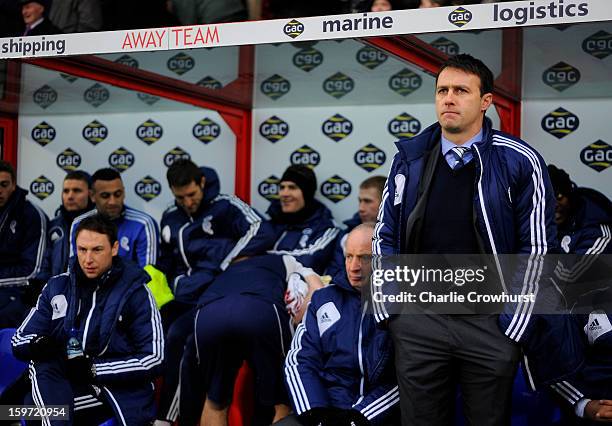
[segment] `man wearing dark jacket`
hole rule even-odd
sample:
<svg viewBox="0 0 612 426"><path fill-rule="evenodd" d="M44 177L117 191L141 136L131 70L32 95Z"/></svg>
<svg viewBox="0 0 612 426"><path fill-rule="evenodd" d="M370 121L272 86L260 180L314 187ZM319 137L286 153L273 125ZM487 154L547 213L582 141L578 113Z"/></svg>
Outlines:
<svg viewBox="0 0 612 426"><path fill-rule="evenodd" d="M264 229L263 233L267 236L272 236L275 242L273 248L267 253L281 255L289 255L295 257L303 266L311 268L319 274L323 274L329 262L332 258L336 239L340 230L335 226L330 209L314 198L317 187L317 181L314 172L309 167L298 165L292 165L287 168L280 179L279 200L272 201L267 211L270 219L263 224Z"/></svg>
<svg viewBox="0 0 612 426"><path fill-rule="evenodd" d="M46 245L47 216L37 207L26 199L27 191L16 185L16 175L12 166L8 162L0 161L0 328L16 327L23 319L30 305L27 300L26 289L31 281L39 277L42 270Z"/></svg>
<svg viewBox="0 0 612 426"><path fill-rule="evenodd" d="M164 341L160 317L153 298L146 286L149 276L137 266L118 257L117 227L111 220L96 214L81 221L76 231L77 259L68 272L52 278L44 288L37 303L16 332L11 341L16 358L30 361L31 394L26 402L41 407L51 405L68 405L70 424L98 424L113 417L118 424L133 426L149 424L155 413L152 381L155 377L163 360ZM67 424L59 420L44 419L43 424Z"/></svg>
<svg viewBox="0 0 612 426"><path fill-rule="evenodd" d="M597 255L603 253L612 253L612 202L604 195L599 192L589 188L577 187L564 170L548 164L548 170L556 197L555 220L558 230L558 237L561 248L564 253Z"/></svg>
<svg viewBox="0 0 612 426"><path fill-rule="evenodd" d="M338 237L336 243L333 258L326 271L326 274L333 276L344 271L345 249L347 236L349 232L361 223L372 222L376 222L376 219L381 201L386 178L382 176L371 176L360 183L358 198L358 212L353 215L350 219L344 221L346 228Z"/></svg>
<svg viewBox="0 0 612 426"><path fill-rule="evenodd" d="M280 423L284 426L302 425L343 426L358 426L384 423L393 406L399 402L399 393L393 373L391 358L392 348L388 333L376 327L374 317L367 313L367 302L361 303L361 289L366 286L370 278L371 241L373 224L361 224L348 235L346 247L345 273L340 273L332 279L335 284L316 291L313 295L305 316L295 333L290 350L285 360L285 378L296 417L288 418Z"/></svg>
<svg viewBox="0 0 612 426"><path fill-rule="evenodd" d="M47 1L43 0L21 0L22 8L22 14L25 26L24 33L19 35L28 36L34 36L58 34L62 32L46 17L45 13L47 6Z"/></svg>
<svg viewBox="0 0 612 426"><path fill-rule="evenodd" d="M166 353L168 364L164 377L157 424L169 424L177 419L179 412L179 398L178 387L180 362L187 339L193 332L193 323L198 299L218 274L226 269L237 257L262 253L272 245L271 238L260 238L262 220L257 212L237 197L220 193L220 185L218 176L214 169L206 167L199 168L191 160L178 160L167 171L168 182L175 199L175 204L164 212L161 223L162 234L161 255L157 267L166 274L175 299L161 309L168 343Z"/></svg>
<svg viewBox="0 0 612 426"><path fill-rule="evenodd" d="M529 337L530 320L543 271L543 256L556 246L553 192L545 165L540 155L522 140L493 129L484 114L493 102L493 75L483 62L463 53L451 58L442 65L436 79L435 102L438 121L413 138L396 142L399 152L395 156L384 192L373 241L373 254L384 263L389 256L404 254L452 255L490 253L495 261L490 267L498 275L488 283L495 294L531 295L508 306L502 315L452 315L424 313L390 316L392 305L383 303L384 286L372 286L376 321L387 323L396 347L396 367L402 403L402 423L414 426L435 426L449 424L454 416L453 404L448 404L460 383L466 412L472 424L496 426L510 423L512 385L519 356L518 343ZM512 274L503 274L497 254L519 254L517 265ZM401 307L420 312L414 304Z"/></svg>
<svg viewBox="0 0 612 426"><path fill-rule="evenodd" d="M68 173L64 179L62 193L62 204L55 218L52 219L49 225L48 238L48 245L45 266L51 276L55 276L67 270L70 252L70 232L72 223L75 218L93 209L94 205L90 198L90 176L85 172L78 170Z"/></svg>

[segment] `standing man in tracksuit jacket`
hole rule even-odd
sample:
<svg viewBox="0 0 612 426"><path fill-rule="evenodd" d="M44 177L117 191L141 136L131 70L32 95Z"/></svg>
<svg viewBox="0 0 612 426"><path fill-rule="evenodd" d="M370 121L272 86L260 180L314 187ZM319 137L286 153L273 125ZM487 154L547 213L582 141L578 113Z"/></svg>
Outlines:
<svg viewBox="0 0 612 426"><path fill-rule="evenodd" d="M185 344L192 333L197 301L216 275L225 270L236 257L263 253L274 243L270 236L262 238L261 229L262 219L257 212L237 197L220 193L220 183L216 172L212 168L196 166L191 160L178 160L170 166L167 172L168 183L175 198L175 204L164 212L161 223L162 233L162 244L161 257L157 266L167 275L175 300L162 307L162 316L167 338L166 355L167 363L162 390L157 425L170 424L179 417L179 370Z"/></svg>
<svg viewBox="0 0 612 426"><path fill-rule="evenodd" d="M156 265L159 247L159 233L157 224L153 218L144 212L125 206L125 189L119 172L110 168L103 168L96 171L91 178L91 199L95 203L96 208L74 219L71 229L71 257L75 255L75 239L74 232L80 221L87 217L99 213L114 221L118 228L119 256L123 258L134 262L143 268L147 265Z"/></svg>
<svg viewBox="0 0 612 426"><path fill-rule="evenodd" d="M48 228L48 245L45 266L52 277L67 270L70 252L70 232L72 223L75 218L93 209L94 205L90 197L90 182L91 178L89 174L80 170L76 170L68 173L64 179L62 193L62 204L56 216L51 221Z"/></svg>
<svg viewBox="0 0 612 426"><path fill-rule="evenodd" d="M443 64L436 79L435 100L438 121L413 139L396 142L399 152L395 157L384 192L373 241L373 254L378 257L412 253L426 254L513 253L534 256L534 261L527 263L509 278L498 269L500 291L536 294L542 271L540 257L555 247L554 198L545 164L538 153L521 140L493 129L484 114L493 102L493 74L480 60L462 54L451 58ZM403 425L448 425L453 417L453 401L457 382L461 385L465 411L472 424L498 426L510 423L511 390L519 355L518 342L526 337L534 301L523 301L511 307L514 311L500 315L400 315L390 318L388 306L382 303L374 303L374 314L378 321L387 323L395 344L397 377L399 382ZM380 287L372 286L375 298Z"/></svg>
<svg viewBox="0 0 612 426"><path fill-rule="evenodd" d="M130 262L123 261L118 255L117 227L110 219L95 214L82 220L75 231L77 254L68 272L51 278L42 291L37 303L12 338L13 352L17 358L31 361L29 369L33 389L25 402L40 407L52 405L69 405L69 421L43 419L43 425L81 424L99 424L113 417L118 424L129 426L142 426L150 424L155 414L153 381L163 360L164 341L160 317L153 298L146 286L149 277L142 269Z"/></svg>
<svg viewBox="0 0 612 426"><path fill-rule="evenodd" d="M39 278L43 267L46 244L46 234L48 218L39 208L26 199L27 191L17 186L15 170L9 163L0 160L0 328L16 327L23 319L31 305L28 300L27 288L32 280Z"/></svg>
<svg viewBox="0 0 612 426"><path fill-rule="evenodd" d="M373 225L367 223L358 226L349 234L346 245L345 271L333 277L333 284L314 293L303 320L297 329L285 361L285 379L295 414L280 422L284 426L363 426L373 424L385 424L392 407L399 402L399 391L393 374L392 347L387 332L377 327L374 318L367 310L367 301L362 304L361 289L369 283L371 268L371 244Z"/></svg>

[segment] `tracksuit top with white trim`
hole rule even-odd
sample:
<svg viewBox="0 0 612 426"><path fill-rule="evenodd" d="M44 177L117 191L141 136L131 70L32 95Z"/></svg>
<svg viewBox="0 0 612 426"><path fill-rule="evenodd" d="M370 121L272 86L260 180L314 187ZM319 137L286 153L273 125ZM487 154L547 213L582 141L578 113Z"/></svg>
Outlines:
<svg viewBox="0 0 612 426"><path fill-rule="evenodd" d="M0 288L11 286L23 286L28 284L28 280L40 277L43 266L46 247L48 219L43 211L26 199L27 191L21 188L17 187L4 207L0 209Z"/></svg>
<svg viewBox="0 0 612 426"><path fill-rule="evenodd" d="M576 188L575 193L577 205L568 221L567 226L559 226L558 233L559 242L562 252L581 255L586 254L592 255L612 253L612 202L599 192L588 188Z"/></svg>
<svg viewBox="0 0 612 426"><path fill-rule="evenodd" d="M159 233L156 221L148 214L136 209L125 206L119 217L113 220L118 228L118 232L119 250L118 255L124 259L128 259L143 267L150 264L155 266L159 252ZM75 232L79 223L85 218L99 213L96 208L75 218L72 224L70 233L71 247L70 258L76 255L76 245Z"/></svg>
<svg viewBox="0 0 612 426"><path fill-rule="evenodd" d="M338 274L333 279L334 284L316 291L313 295L302 323L297 328L288 354L285 361L285 380L293 408L298 415L317 407L330 407L359 410L372 424L377 424L383 420L393 406L399 402L399 392L393 368L391 340L387 332L377 327L374 318L361 303L361 294L351 286L344 274Z"/></svg>
<svg viewBox="0 0 612 426"><path fill-rule="evenodd" d="M472 145L476 172L473 203L476 229L484 253L501 254L543 255L557 247L554 219L555 199L545 163L539 154L522 140L493 129L489 118L484 118L483 123L483 137L481 141ZM419 200L422 180L428 164L428 159L433 150L440 150L441 126L435 123L413 138L399 140L396 144L399 152L395 156L383 193L373 240L373 256L378 257L398 255L406 245L407 223ZM505 313L500 316L500 325L503 332L512 340L521 341L528 327L534 303L528 301L510 305ZM524 262L513 276L501 277L501 284L508 293L535 292L544 273L539 262ZM382 321L390 317L385 304L374 302L373 308L377 321Z"/></svg>
<svg viewBox="0 0 612 426"><path fill-rule="evenodd" d="M158 266L166 275L176 299L184 303L196 304L199 297L216 275L227 268L235 257L262 254L273 245L272 235L264 235L261 229L262 217L252 208L237 197L232 195L220 194L220 183L216 172L213 168L201 167L205 179L204 196L198 211L191 218L178 204L164 211L161 223L162 233L162 252Z"/></svg>
<svg viewBox="0 0 612 426"><path fill-rule="evenodd" d="M330 210L317 200L312 200L315 206L314 211L307 219L300 223L292 224L279 223L272 219L265 222L263 233L274 240L272 249L268 251L269 254L288 255L295 257L303 266L311 268L322 275L333 257L336 240L340 231L335 224ZM271 218L278 217L281 213L280 201L274 199L266 212Z"/></svg>
<svg viewBox="0 0 612 426"><path fill-rule="evenodd" d="M96 280L86 280L77 263L70 264L71 271L51 278L43 289L36 305L30 312L11 340L13 352L17 358L28 361L31 357L29 343L38 336L43 335L51 337L61 353L66 347L71 328L76 328L85 353L91 357L96 369L95 384L103 388L103 393L115 412L116 418L124 420L123 424L140 425L154 418L155 412L144 412L142 407L153 407L153 388L151 382L160 371L164 353L164 341L160 315L152 296L145 284L151 279L142 269L130 262L126 262L115 256L111 269Z"/></svg>

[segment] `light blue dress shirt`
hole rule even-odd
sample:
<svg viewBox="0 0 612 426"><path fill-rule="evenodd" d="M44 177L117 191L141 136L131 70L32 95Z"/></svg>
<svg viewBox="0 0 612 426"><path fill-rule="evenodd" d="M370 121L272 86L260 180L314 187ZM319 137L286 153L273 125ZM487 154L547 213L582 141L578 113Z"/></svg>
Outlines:
<svg viewBox="0 0 612 426"><path fill-rule="evenodd" d="M450 152L452 148L459 146L466 148L470 148L473 144L482 141L483 132L481 128L480 132L463 144L462 145L458 145L441 136L441 150L442 154L447 162L451 168L454 168L457 160L454 154ZM473 158L473 154L471 150L468 150L463 156L463 160L464 164L469 163Z"/></svg>

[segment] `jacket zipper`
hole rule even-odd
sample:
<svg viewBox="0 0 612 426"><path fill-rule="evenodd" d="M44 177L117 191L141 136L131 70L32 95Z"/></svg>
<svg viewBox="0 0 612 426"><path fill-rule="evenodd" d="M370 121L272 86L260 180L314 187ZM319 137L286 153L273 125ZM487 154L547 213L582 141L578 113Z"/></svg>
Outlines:
<svg viewBox="0 0 612 426"><path fill-rule="evenodd" d="M483 167L482 159L478 147L473 145L478 161L476 165L479 172L477 184L479 202L479 206L485 222L485 225L490 245L495 261L496 266L504 292L509 293L505 283L496 247L490 226L485 206L484 193L482 189Z"/></svg>
<svg viewBox="0 0 612 426"><path fill-rule="evenodd" d="M92 305L89 312L86 320L84 332L83 337L82 348L83 352L85 352L87 337L89 327L91 318L96 305L96 295L99 288L100 287L96 287L96 289L93 294L92 299Z"/></svg>

